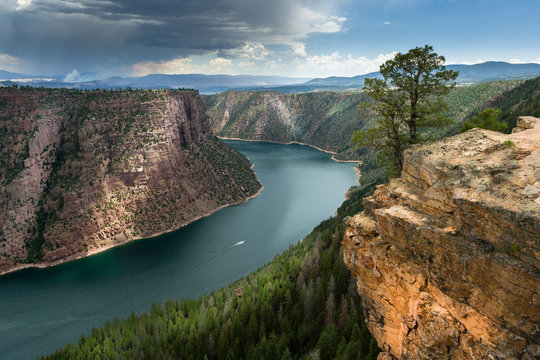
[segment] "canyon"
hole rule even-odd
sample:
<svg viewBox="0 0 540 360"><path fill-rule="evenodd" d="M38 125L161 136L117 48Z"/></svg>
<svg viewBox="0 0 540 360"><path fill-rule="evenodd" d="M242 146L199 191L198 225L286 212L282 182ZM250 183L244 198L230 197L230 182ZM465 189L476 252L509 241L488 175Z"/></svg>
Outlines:
<svg viewBox="0 0 540 360"><path fill-rule="evenodd" d="M219 141L210 131L204 104L196 91L183 90L85 91L54 89L5 87L0 89L0 134L2 147L0 151L0 274L28 266L45 266L81 257L136 239L152 236L177 229L224 206L241 203L257 194L261 187L246 157Z"/></svg>
<svg viewBox="0 0 540 360"><path fill-rule="evenodd" d="M354 131L368 129L374 125L375 119L361 105L370 101L366 94L360 91L349 90L347 91L325 91L291 94L284 94L274 91L229 91L213 95L202 95L206 104L211 130L219 137L287 143L303 143L333 154L334 160L349 161L364 159L365 152L354 147L351 141ZM452 121L452 126L442 129L430 135L435 138L447 136L461 127L462 119L476 113L488 101L520 86L521 81L500 81L457 87L444 97L449 106L447 115Z"/></svg>
<svg viewBox="0 0 540 360"><path fill-rule="evenodd" d="M373 195L364 199L364 211L346 220L347 226L342 242L344 249L344 261L356 279L357 290L362 298L366 323L382 351L378 359L539 359L540 352L540 118L520 117L512 134L507 135L486 130L474 129L432 144L416 146L405 152L402 176L379 186Z"/></svg>

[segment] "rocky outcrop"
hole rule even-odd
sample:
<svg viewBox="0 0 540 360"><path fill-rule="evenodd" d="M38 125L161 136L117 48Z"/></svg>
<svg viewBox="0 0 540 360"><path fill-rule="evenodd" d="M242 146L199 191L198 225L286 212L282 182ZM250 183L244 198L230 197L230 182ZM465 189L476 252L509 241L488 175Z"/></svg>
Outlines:
<svg viewBox="0 0 540 360"><path fill-rule="evenodd" d="M138 238L151 236L176 229L223 206L243 202L259 190L260 186L246 158L219 141L210 132L204 104L196 91L149 90L139 91L79 91L3 88L0 92L0 133L2 147L0 151L0 274L28 264L46 265L79 257Z"/></svg>
<svg viewBox="0 0 540 360"><path fill-rule="evenodd" d="M365 211L349 220L343 241L345 262L357 280L358 291L362 298L368 327L383 350L380 359L540 359L540 118L519 118L517 132L509 135L477 129L432 144L415 147L405 153L405 163L401 177L379 187L372 196L365 199Z"/></svg>

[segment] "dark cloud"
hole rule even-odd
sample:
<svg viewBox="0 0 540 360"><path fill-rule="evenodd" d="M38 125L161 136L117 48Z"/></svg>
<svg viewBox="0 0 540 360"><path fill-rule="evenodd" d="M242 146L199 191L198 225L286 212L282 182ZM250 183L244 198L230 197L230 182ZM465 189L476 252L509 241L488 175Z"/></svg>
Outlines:
<svg viewBox="0 0 540 360"><path fill-rule="evenodd" d="M225 54L250 42L287 45L305 37L311 32L324 31L323 25L331 21L327 2L322 0L299 1L285 0L205 0L46 0L18 1L19 7L14 1L0 6L0 52L24 59L41 62L40 68L52 72L68 72L77 67L80 71L99 70L95 67L118 68L142 61L155 61L215 51Z"/></svg>

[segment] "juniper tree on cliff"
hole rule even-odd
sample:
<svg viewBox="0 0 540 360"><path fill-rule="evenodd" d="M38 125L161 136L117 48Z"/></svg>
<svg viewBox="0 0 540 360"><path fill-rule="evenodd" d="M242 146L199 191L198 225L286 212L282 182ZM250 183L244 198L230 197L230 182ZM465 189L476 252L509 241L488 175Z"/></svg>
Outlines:
<svg viewBox="0 0 540 360"><path fill-rule="evenodd" d="M391 165L389 175L399 174L402 167L402 154L404 149L409 146L426 140L427 136L422 136L429 128L440 127L447 124L451 121L445 115L448 106L441 99L454 85L459 72L448 70L444 67L445 58L434 52L432 46L426 45L409 50L406 54L397 53L394 58L385 62L379 69L383 79L366 79L364 89L370 94L372 101L366 108L377 118L377 126L367 131L354 132L353 142L360 147L369 147L377 149L382 159Z"/></svg>

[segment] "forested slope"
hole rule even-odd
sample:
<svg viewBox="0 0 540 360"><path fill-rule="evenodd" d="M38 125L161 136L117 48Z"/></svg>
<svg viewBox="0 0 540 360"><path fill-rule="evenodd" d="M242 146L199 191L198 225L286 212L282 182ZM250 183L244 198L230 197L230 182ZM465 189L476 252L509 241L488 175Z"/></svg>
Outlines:
<svg viewBox="0 0 540 360"><path fill-rule="evenodd" d="M508 131L509 131L516 126L516 119L520 116L529 116L540 117L540 76L526 81L514 88L509 90L489 101L482 108L492 107L501 110L499 118L502 121L508 123Z"/></svg>
<svg viewBox="0 0 540 360"><path fill-rule="evenodd" d="M286 95L276 92L262 91L228 92L204 97L207 105L207 112L212 129L218 136L255 140L273 141L285 143L292 142L301 142L336 153L336 158L342 160L360 159L361 155L354 150L350 141L353 131L367 129L373 125L373 120L358 110L358 105L367 100L366 94L358 91L336 92L332 91L291 94ZM452 119L454 125L431 135L437 138L457 131L464 117L479 110L486 101L500 95L521 83L521 80L511 81L491 82L468 86L458 86L445 97L449 106L448 116Z"/></svg>
<svg viewBox="0 0 540 360"><path fill-rule="evenodd" d="M44 359L269 359L375 359L380 351L365 325L355 284L344 264L341 244L344 228L344 218L363 209L362 199L383 179L371 176L372 172L365 172L364 185L349 191L349 197L338 210L337 215L321 223L302 242L277 256L267 265L247 277L197 300L169 301L164 304L153 304L150 313L132 314L128 319L108 321L104 327L93 330L91 334L81 337L77 344L71 344Z"/></svg>
<svg viewBox="0 0 540 360"><path fill-rule="evenodd" d="M77 344L71 344L44 359L144 358L219 359L375 359L380 350L366 328L355 286L342 261L343 251L340 241L344 231L344 219L363 210L363 198L372 192L376 183L384 182L381 169L376 169L374 155L365 157L362 167L362 186L352 189L335 216L323 222L300 243L279 255L270 263L243 279L196 300L170 301L164 304L154 304L149 314L133 315L126 319L113 321L81 338ZM458 87L447 98L454 123L433 136L440 137L458 130L460 119L478 110L486 101L516 86L521 82L496 82L467 87ZM249 117L242 118L242 112L254 111L251 115L265 112L265 101L273 100L272 93L229 93L221 95L241 99L232 108L235 112L228 115L232 122L223 124L222 130L242 119L249 121ZM342 102L350 105L341 107L350 113L357 111L352 101L363 95L357 93ZM316 112L318 108L337 106L320 98L312 97L321 100L319 104L310 104L309 111ZM285 95L279 95L282 103ZM256 121L250 124L256 128Z"/></svg>

